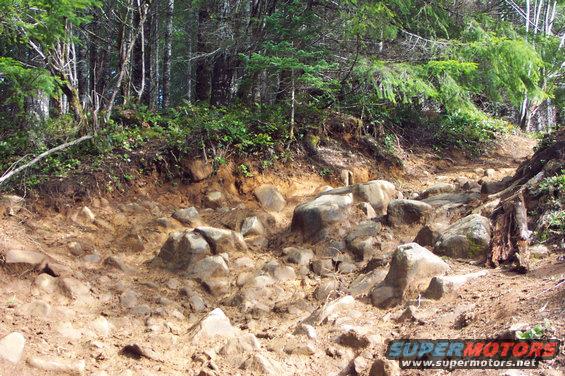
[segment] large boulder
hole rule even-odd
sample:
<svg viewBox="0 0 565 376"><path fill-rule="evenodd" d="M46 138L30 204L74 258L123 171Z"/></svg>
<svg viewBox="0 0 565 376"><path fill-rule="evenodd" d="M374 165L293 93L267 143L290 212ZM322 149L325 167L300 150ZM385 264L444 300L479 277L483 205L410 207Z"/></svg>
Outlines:
<svg viewBox="0 0 565 376"><path fill-rule="evenodd" d="M182 231L171 233L157 256L171 269L185 269L190 265L210 255L211 251L209 244L201 234L193 231Z"/></svg>
<svg viewBox="0 0 565 376"><path fill-rule="evenodd" d="M397 227L405 225L411 225L424 224L429 218L433 210L432 206L421 201L401 199L403 200L393 200L389 203L387 217L388 221L393 227Z"/></svg>
<svg viewBox="0 0 565 376"><path fill-rule="evenodd" d="M279 190L275 186L271 185L262 185L254 190L254 194L260 203L262 208L268 211L278 212L282 211L286 204L286 202L283 196Z"/></svg>
<svg viewBox="0 0 565 376"><path fill-rule="evenodd" d="M431 279L436 276L445 274L449 269L448 264L439 257L416 243L411 243L399 246L393 255L388 273L383 281L372 290L371 297L373 304L380 307L386 306L393 302L397 302L403 299L408 295L422 291L428 286Z"/></svg>
<svg viewBox="0 0 565 376"><path fill-rule="evenodd" d="M376 244L376 237L379 233L382 227L380 223L368 220L361 223L354 227L346 237L345 242L347 249L351 251L359 261L370 259L374 255L377 249Z"/></svg>
<svg viewBox="0 0 565 376"><path fill-rule="evenodd" d="M489 219L477 214L472 214L458 221L446 229L435 244L434 251L436 254L459 258L479 258L485 256L488 251L491 237L491 225Z"/></svg>
<svg viewBox="0 0 565 376"><path fill-rule="evenodd" d="M398 193L394 184L384 180L374 180L366 183L358 184L353 189L355 200L359 202L369 202L377 214L384 215L387 213L387 208L390 201L397 197Z"/></svg>
<svg viewBox="0 0 565 376"><path fill-rule="evenodd" d="M311 201L301 204L295 208L293 215L291 227L292 231L300 231L306 240L318 240L325 237L330 226L338 223L344 220L347 215L347 209L353 204L353 198L352 194L345 194L341 195L323 195Z"/></svg>
<svg viewBox="0 0 565 376"><path fill-rule="evenodd" d="M325 195L342 195L352 193L354 201L359 203L366 202L372 206L377 215L386 215L388 203L399 195L393 183L383 180L374 180L368 182L340 188L332 189L320 193L320 196Z"/></svg>
<svg viewBox="0 0 565 376"><path fill-rule="evenodd" d="M230 230L204 226L199 226L194 231L202 235L209 245L214 254L224 253L224 252L228 253L236 251L242 251L247 250L247 246L241 234Z"/></svg>

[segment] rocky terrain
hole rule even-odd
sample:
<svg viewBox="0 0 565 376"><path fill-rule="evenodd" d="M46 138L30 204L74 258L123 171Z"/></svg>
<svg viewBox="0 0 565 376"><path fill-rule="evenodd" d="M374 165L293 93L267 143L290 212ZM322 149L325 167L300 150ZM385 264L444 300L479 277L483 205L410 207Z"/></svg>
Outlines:
<svg viewBox="0 0 565 376"><path fill-rule="evenodd" d="M42 200L3 196L0 235L0 376L77 374L98 375L358 375L444 374L448 371L400 371L396 363L383 358L388 340L400 338L487 338L529 329L543 323L547 336L563 339L564 275L563 248L530 244L531 268L526 274L517 274L503 267L494 269L484 266L492 235L490 215L498 204L492 195L501 190L495 185L513 172L531 152L531 142L517 150L511 146L495 155L472 163L439 160L428 157L410 157L404 175L384 177L368 163L344 152L325 153L331 157L342 158L342 180L329 183L301 161L284 173L264 174L242 182L232 175L228 166L215 174L202 161L189 164L193 183L181 186L149 179L134 183L127 194L92 196L88 202L63 201L55 210ZM562 375L565 360L563 354L536 370L476 371L472 374L513 375ZM461 375L472 372L460 370L450 374Z"/></svg>

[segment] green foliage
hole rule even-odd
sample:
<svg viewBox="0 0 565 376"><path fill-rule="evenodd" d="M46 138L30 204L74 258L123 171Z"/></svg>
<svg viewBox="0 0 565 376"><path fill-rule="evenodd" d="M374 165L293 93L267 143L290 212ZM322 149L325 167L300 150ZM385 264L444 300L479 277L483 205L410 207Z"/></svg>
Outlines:
<svg viewBox="0 0 565 376"><path fill-rule="evenodd" d="M549 322L546 321L544 324L538 324L526 331L517 331L516 334L517 339L523 340L538 339L542 338L550 327Z"/></svg>
<svg viewBox="0 0 565 376"><path fill-rule="evenodd" d="M539 191L543 194L548 194L552 195L565 194L565 170L562 170L560 175L555 176L546 178L542 180L539 184Z"/></svg>
<svg viewBox="0 0 565 376"><path fill-rule="evenodd" d="M15 104L23 109L25 97L38 91L42 91L50 95L54 95L59 93L58 86L58 81L56 77L51 76L47 70L40 68L28 68L18 61L14 59L0 56L0 82L10 86L10 95L2 100L7 104Z"/></svg>

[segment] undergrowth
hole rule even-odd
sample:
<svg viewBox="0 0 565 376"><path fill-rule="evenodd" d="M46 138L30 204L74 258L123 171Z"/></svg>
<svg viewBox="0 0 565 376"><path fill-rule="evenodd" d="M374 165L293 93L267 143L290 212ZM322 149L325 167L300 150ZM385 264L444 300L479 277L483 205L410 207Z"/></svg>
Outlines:
<svg viewBox="0 0 565 376"><path fill-rule="evenodd" d="M307 104L299 106L296 117L297 121L294 139L290 139L290 125L288 107L267 105L216 107L186 103L162 113L150 111L146 106L131 105L117 109L108 124L98 131L93 140L52 155L23 173L15 180L20 187L34 187L49 179L67 177L80 168L104 170L108 168L108 159L129 163L134 155L150 144L156 146L155 159L162 159L171 154L178 158L184 156L205 156L213 161L215 169L233 156L248 158L253 156L260 160L259 168L262 172L272 167L278 161L288 161L288 144L296 141L316 139L315 148L323 139L323 122L330 112ZM363 129L354 130L372 133L372 127L385 123L387 131L378 140L386 150L395 151L397 139L395 133L405 133L417 129L426 134L428 144L440 150L456 148L475 153L495 137L497 133L509 131L509 124L501 120L492 119L480 111L463 110L453 113L430 116L424 111L407 110L399 107L394 109L373 109L365 113ZM63 115L49 120L41 124L31 124L26 131L15 131L7 124L0 124L0 171L4 172L59 144L72 140L80 136L80 130L70 115ZM243 177L253 176L249 164L240 164L237 172ZM135 179L135 174L124 172L120 176L113 175L112 180L122 180L127 183ZM333 173L330 169L321 169L320 175L327 176Z"/></svg>

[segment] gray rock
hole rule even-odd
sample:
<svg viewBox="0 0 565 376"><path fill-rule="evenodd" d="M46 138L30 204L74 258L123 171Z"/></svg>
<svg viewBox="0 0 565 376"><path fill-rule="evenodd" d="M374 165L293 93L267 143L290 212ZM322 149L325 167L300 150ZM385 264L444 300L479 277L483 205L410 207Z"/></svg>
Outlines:
<svg viewBox="0 0 565 376"><path fill-rule="evenodd" d="M354 264L350 262L340 262L338 265L338 272L342 274L349 274L354 272L357 271L357 266Z"/></svg>
<svg viewBox="0 0 565 376"><path fill-rule="evenodd" d="M220 349L219 354L225 356L235 356L247 353L251 353L260 350L261 345L259 341L255 335L251 333L244 333L244 334L228 339L227 343Z"/></svg>
<svg viewBox="0 0 565 376"><path fill-rule="evenodd" d="M288 247L283 249L283 253L286 257L285 256L286 261L294 264L301 265L308 265L314 256L314 253L309 249L298 248L292 247Z"/></svg>
<svg viewBox="0 0 565 376"><path fill-rule="evenodd" d="M430 299L440 299L449 294L454 292L462 286L474 279L487 275L487 271L478 271L480 272L471 273L463 275L445 276L439 276L433 277L427 289L423 294L424 297Z"/></svg>
<svg viewBox="0 0 565 376"><path fill-rule="evenodd" d="M507 188L512 182L513 178L511 177L506 177L500 181L484 181L481 185L481 193L486 194L492 194L497 193Z"/></svg>
<svg viewBox="0 0 565 376"><path fill-rule="evenodd" d="M372 219L377 217L377 214L372 205L366 202L361 202L363 203L359 203L358 206L361 210L366 216L367 219Z"/></svg>
<svg viewBox="0 0 565 376"><path fill-rule="evenodd" d="M392 258L388 274L385 278L384 283L389 286L397 288L404 293L414 291L420 291L427 286L432 277L445 274L450 268L442 259L426 249L415 243L409 243L398 247Z"/></svg>
<svg viewBox="0 0 565 376"><path fill-rule="evenodd" d="M349 170L345 169L342 169L340 172L340 177L342 182L344 186L349 186L354 184L354 179L353 172Z"/></svg>
<svg viewBox="0 0 565 376"><path fill-rule="evenodd" d="M191 231L172 232L159 252L158 257L165 263L167 267L176 270L181 269L185 269L192 264L206 257L212 253L209 245L205 238L200 233Z"/></svg>
<svg viewBox="0 0 565 376"><path fill-rule="evenodd" d="M280 376L288 374L283 371L282 366L277 362L265 355L260 353L255 353L242 363L240 368L248 372L248 374L257 375Z"/></svg>
<svg viewBox="0 0 565 376"><path fill-rule="evenodd" d="M84 299L90 297L90 287L78 280L72 277L67 277L60 280L61 287L64 292L71 298L76 299Z"/></svg>
<svg viewBox="0 0 565 376"><path fill-rule="evenodd" d="M400 376L400 368L396 361L392 361L387 359L376 359L373 363L369 372L369 376Z"/></svg>
<svg viewBox="0 0 565 376"><path fill-rule="evenodd" d="M361 202L367 202L371 204L377 215L386 215L389 202L397 196L397 190L393 183L383 180L376 180L354 186L353 193L356 201Z"/></svg>
<svg viewBox="0 0 565 376"><path fill-rule="evenodd" d="M440 255L445 255L457 258L470 258L474 259L484 257L488 251L491 237L491 225L488 218L475 214L471 214L455 223L446 229L439 238L434 247L434 252Z"/></svg>
<svg viewBox="0 0 565 376"><path fill-rule="evenodd" d="M494 169L490 168L488 169L486 169L484 173L484 176L487 177L491 178L495 176L496 172Z"/></svg>
<svg viewBox="0 0 565 376"><path fill-rule="evenodd" d="M313 343L309 342L304 343L302 342L298 342L286 346L284 349L285 352L290 355L301 355L310 356L315 354L317 350L315 345Z"/></svg>
<svg viewBox="0 0 565 376"><path fill-rule="evenodd" d="M423 192L418 197L420 200L428 198L428 197L440 194L446 193L450 193L454 192L456 188L453 184L449 183L436 183L436 184L427 189Z"/></svg>
<svg viewBox="0 0 565 376"><path fill-rule="evenodd" d="M206 227L202 226L196 228L195 231L203 236L210 246L214 254L224 253L230 253L236 251L243 251L247 250L247 246L241 234L230 230L211 227Z"/></svg>
<svg viewBox="0 0 565 376"><path fill-rule="evenodd" d="M330 294L334 293L339 289L339 284L337 280L333 279L325 279L321 281L320 285L316 288L314 292L314 296L317 300L324 301L330 296Z"/></svg>
<svg viewBox="0 0 565 376"><path fill-rule="evenodd" d="M426 223L431 214L433 209L432 206L424 202L413 200L392 200L389 204L387 217L388 221L393 227L408 226Z"/></svg>
<svg viewBox="0 0 565 376"><path fill-rule="evenodd" d="M415 243L411 243L399 246L393 255L388 272L383 282L375 286L371 292L371 299L373 304L378 307L386 307L397 303L403 299L409 294L419 292L426 288L433 277L444 274L449 270L449 266L439 257L435 255L426 249Z"/></svg>
<svg viewBox="0 0 565 376"><path fill-rule="evenodd" d="M45 371L50 371L59 374L80 375L84 374L86 367L86 362L83 360L68 360L60 358L50 357L41 357L35 356L28 359L29 365L35 368Z"/></svg>
<svg viewBox="0 0 565 376"><path fill-rule="evenodd" d="M318 336L316 330L312 325L306 324L299 324L296 329L295 328L294 334L299 335L303 334L307 336L309 338L313 340L317 339Z"/></svg>
<svg viewBox="0 0 565 376"><path fill-rule="evenodd" d="M4 255L4 264L26 264L32 266L37 266L45 262L47 259L46 255L38 252L22 249L8 249Z"/></svg>
<svg viewBox="0 0 565 376"><path fill-rule="evenodd" d="M17 332L13 332L0 339L0 358L8 361L15 364L19 362L23 354L25 343L25 338L22 333Z"/></svg>
<svg viewBox="0 0 565 376"><path fill-rule="evenodd" d="M205 316L204 318L191 328L189 333L192 338L191 342L200 344L202 342L209 341L210 339L221 338L232 338L237 334L229 319L220 308L216 308Z"/></svg>
<svg viewBox="0 0 565 376"><path fill-rule="evenodd" d="M134 308L137 304L138 298L138 294L132 290L130 289L131 290L127 290L120 295L120 302L123 307L128 308Z"/></svg>
<svg viewBox="0 0 565 376"><path fill-rule="evenodd" d="M433 247L441 235L441 232L445 230L449 226L443 223L432 223L434 224L429 224L422 227L416 236L414 242L422 246L429 246Z"/></svg>
<svg viewBox="0 0 565 376"><path fill-rule="evenodd" d="M200 223L200 215L195 207L186 208L177 210L173 213L172 217L182 223L188 225L195 225ZM166 227L168 226L163 226Z"/></svg>
<svg viewBox="0 0 565 376"><path fill-rule="evenodd" d="M242 225L241 229L241 233L244 237L251 236L262 235L266 232L261 222L258 217L254 216L253 217L249 217L245 219Z"/></svg>
<svg viewBox="0 0 565 376"><path fill-rule="evenodd" d="M296 279L296 275L295 271L292 267L288 266L277 266L272 273L275 280L282 282L290 281Z"/></svg>
<svg viewBox="0 0 565 376"><path fill-rule="evenodd" d="M262 185L254 190L254 194L264 210L275 212L279 212L283 210L286 205L286 202L283 196L280 192L275 186L271 185Z"/></svg>
<svg viewBox="0 0 565 376"><path fill-rule="evenodd" d="M47 293L52 293L56 291L58 287L57 282L58 282L56 278L48 274L44 273L42 273L37 276L34 281L34 286Z"/></svg>
<svg viewBox="0 0 565 376"><path fill-rule="evenodd" d="M293 214L291 227L292 231L300 231L306 240L318 240L326 236L329 226L339 223L346 219L348 210L353 202L353 198L351 194L343 195L323 195L309 202L304 203L296 207Z"/></svg>
<svg viewBox="0 0 565 376"><path fill-rule="evenodd" d="M375 237L380 233L382 227L380 223L369 221L362 222L352 229L345 239L345 245L355 256L357 260L361 261L366 260L375 255L378 250Z"/></svg>
<svg viewBox="0 0 565 376"><path fill-rule="evenodd" d="M333 261L330 259L320 259L312 262L312 271L316 274L320 276L326 276L330 275L334 273L334 268Z"/></svg>
<svg viewBox="0 0 565 376"><path fill-rule="evenodd" d="M229 275L229 269L226 262L223 257L217 255L215 256L209 256L205 258L200 260L189 267L187 271L190 276L194 278L200 279L201 281L205 281L211 278L225 277Z"/></svg>
<svg viewBox="0 0 565 376"><path fill-rule="evenodd" d="M225 198L223 194L221 192L217 191L208 192L205 198L205 203L208 208L212 208L215 209L219 208L223 206L225 202Z"/></svg>

